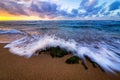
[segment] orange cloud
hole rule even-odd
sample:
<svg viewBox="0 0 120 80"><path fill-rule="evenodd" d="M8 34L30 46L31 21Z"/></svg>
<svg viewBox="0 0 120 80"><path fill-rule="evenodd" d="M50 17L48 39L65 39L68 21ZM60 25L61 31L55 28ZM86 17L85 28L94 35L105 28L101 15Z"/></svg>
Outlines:
<svg viewBox="0 0 120 80"><path fill-rule="evenodd" d="M0 10L0 21L14 20L42 20L44 19L37 16L33 16L35 15L31 16L19 15L15 15L11 14L6 11L2 10L1 12Z"/></svg>
<svg viewBox="0 0 120 80"><path fill-rule="evenodd" d="M30 16L20 15L18 15L12 14L4 10L1 10L0 13L0 21L11 21L16 20L14 21L25 20L52 20L50 19L55 20L58 18L53 18L55 19L48 17L44 17L44 18L36 15L36 13L34 16L34 14Z"/></svg>

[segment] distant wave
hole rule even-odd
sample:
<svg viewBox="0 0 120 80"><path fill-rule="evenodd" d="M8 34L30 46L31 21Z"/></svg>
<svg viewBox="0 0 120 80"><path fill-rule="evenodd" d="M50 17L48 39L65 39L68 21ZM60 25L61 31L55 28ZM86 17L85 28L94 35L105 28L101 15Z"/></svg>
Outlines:
<svg viewBox="0 0 120 80"><path fill-rule="evenodd" d="M4 30L0 30L0 34L25 34L25 32L19 30L13 29L2 29Z"/></svg>
<svg viewBox="0 0 120 80"><path fill-rule="evenodd" d="M26 32L14 29L1 29L0 32L0 43L9 43L16 40L21 38L25 36L26 35L28 34Z"/></svg>
<svg viewBox="0 0 120 80"><path fill-rule="evenodd" d="M86 58L85 58L86 56L90 58L91 60L92 61L98 64L101 68L107 72L116 73L114 72L119 71L120 73L120 47L118 46L117 48L117 44L118 45L120 45L119 41L118 43L117 41L116 44L112 45L112 44L110 45L103 41L104 42L93 43L89 44L85 43L79 43L71 39L67 40L62 39L55 36L47 36L49 35L39 36L37 35L29 36L28 35L26 36L25 37L15 41L11 43L6 45L5 48L9 48L10 52L12 52L12 53L20 56L24 56L29 58L30 57L35 54L36 51L39 50L44 50L50 47L56 47L58 46L67 50L68 51L72 52L72 54L77 56L83 60L85 62L86 62Z"/></svg>

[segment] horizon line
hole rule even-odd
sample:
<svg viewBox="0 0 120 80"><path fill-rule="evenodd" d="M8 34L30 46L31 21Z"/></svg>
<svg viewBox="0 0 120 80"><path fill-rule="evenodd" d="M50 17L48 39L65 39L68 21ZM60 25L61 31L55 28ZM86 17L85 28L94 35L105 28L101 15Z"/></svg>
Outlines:
<svg viewBox="0 0 120 80"><path fill-rule="evenodd" d="M17 21L120 21L120 20L118 20L112 19L114 20L110 19L73 19L75 20L71 19L59 19L61 20L57 19L59 20L0 20L0 22L4 22L7 21L5 22L10 21L8 22Z"/></svg>

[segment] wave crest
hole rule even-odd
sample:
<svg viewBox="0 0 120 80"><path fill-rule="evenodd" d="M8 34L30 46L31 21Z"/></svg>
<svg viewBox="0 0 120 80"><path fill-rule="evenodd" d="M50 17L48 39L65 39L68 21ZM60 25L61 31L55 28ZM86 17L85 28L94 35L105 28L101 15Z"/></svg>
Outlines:
<svg viewBox="0 0 120 80"><path fill-rule="evenodd" d="M5 48L9 48L10 52L13 52L11 53L16 54L20 56L24 56L29 58L30 57L35 54L36 51L39 50L44 50L48 48L49 47L56 47L58 46L67 50L68 51L72 52L72 54L77 56L83 60L85 63L86 59L85 58L86 56L90 58L91 60L92 61L99 65L101 68L107 72L110 72L115 73L115 71L120 71L120 50L119 48L108 44L103 41L104 42L100 42L91 44L83 43L79 43L71 39L70 40L66 40L59 38L55 36L47 36L49 35L41 36L35 36L37 35L29 36L28 35L26 36L25 37L15 41L11 43L6 45Z"/></svg>

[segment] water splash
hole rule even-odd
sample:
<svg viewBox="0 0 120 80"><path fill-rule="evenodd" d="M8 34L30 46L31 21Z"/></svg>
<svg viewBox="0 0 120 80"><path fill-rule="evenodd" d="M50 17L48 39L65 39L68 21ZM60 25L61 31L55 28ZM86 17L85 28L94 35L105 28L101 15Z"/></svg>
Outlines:
<svg viewBox="0 0 120 80"><path fill-rule="evenodd" d="M6 45L5 48L9 48L10 52L12 52L12 53L20 56L24 56L29 58L30 57L35 54L36 51L39 50L44 50L49 47L55 47L60 46L58 47L64 48L68 51L71 51L73 55L75 55L79 57L85 62L86 60L86 56L90 58L91 60L92 61L100 66L104 71L114 73L117 71L119 71L120 73L120 50L119 46L117 46L119 43L113 45L107 44L107 43L103 41L95 43L88 44L86 43L79 43L71 39L67 40L62 39L55 36L47 36L49 35L42 36L34 35L32 36L29 35L25 36L25 37L15 41L11 43Z"/></svg>

